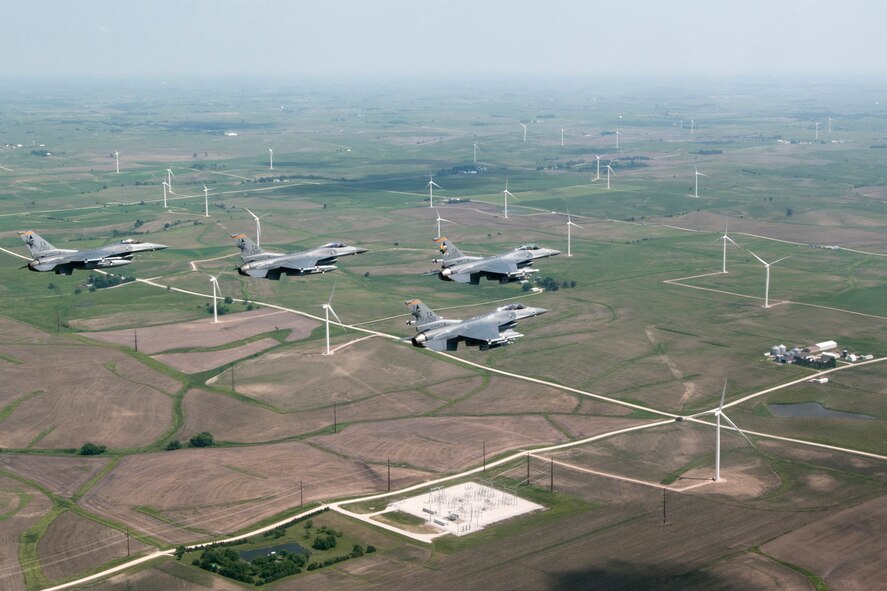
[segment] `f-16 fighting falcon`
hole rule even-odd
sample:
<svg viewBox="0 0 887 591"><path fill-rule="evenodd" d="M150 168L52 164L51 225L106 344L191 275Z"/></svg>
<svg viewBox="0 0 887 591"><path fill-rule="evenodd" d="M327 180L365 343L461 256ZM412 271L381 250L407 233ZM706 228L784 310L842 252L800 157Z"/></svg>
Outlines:
<svg viewBox="0 0 887 591"><path fill-rule="evenodd" d="M434 259L434 263L441 262L442 268L438 273L439 279L479 285L480 278L485 277L489 280L498 280L501 284L515 281L526 282L530 274L539 270L529 268L534 260L559 255L560 251L541 247L535 244L526 244L506 253L489 257L466 256L447 237L440 237L434 241L438 243L440 252L444 255L442 259Z"/></svg>
<svg viewBox="0 0 887 591"><path fill-rule="evenodd" d="M231 235L239 247L244 264L238 267L239 274L260 278L279 280L281 275L304 275L329 272L335 270L338 257L365 253L368 249L351 246L338 242L333 242L307 251L287 254L266 252L254 243L243 233Z"/></svg>
<svg viewBox="0 0 887 591"><path fill-rule="evenodd" d="M527 306L521 303L515 303L500 307L494 311L465 320L441 318L418 298L405 302L415 319L407 321L407 325L416 325L417 335L410 339L414 346L427 348L436 351L456 351L459 341L464 341L467 346L478 346L482 351L511 344L516 339L524 335L512 330L517 321L546 313L547 309Z"/></svg>
<svg viewBox="0 0 887 591"><path fill-rule="evenodd" d="M53 271L57 274L71 275L74 269L105 269L130 264L134 253L166 249L166 245L139 241L134 239L123 240L119 242L95 248L84 250L58 249L34 232L29 230L18 233L35 259L28 263L28 268L33 271Z"/></svg>

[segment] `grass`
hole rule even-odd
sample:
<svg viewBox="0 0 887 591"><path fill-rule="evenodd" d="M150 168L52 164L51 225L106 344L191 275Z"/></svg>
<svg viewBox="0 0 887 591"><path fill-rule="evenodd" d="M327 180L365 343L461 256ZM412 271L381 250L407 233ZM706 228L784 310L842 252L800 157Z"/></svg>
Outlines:
<svg viewBox="0 0 887 591"><path fill-rule="evenodd" d="M760 547L756 546L749 549L749 552L758 554L771 560L805 576L816 591L829 591L829 588L823 579L810 571L799 566L779 559L763 552Z"/></svg>

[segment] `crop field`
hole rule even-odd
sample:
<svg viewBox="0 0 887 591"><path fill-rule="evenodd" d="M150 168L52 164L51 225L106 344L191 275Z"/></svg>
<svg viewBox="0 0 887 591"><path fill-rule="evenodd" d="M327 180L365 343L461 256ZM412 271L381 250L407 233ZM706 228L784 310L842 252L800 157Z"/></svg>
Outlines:
<svg viewBox="0 0 887 591"><path fill-rule="evenodd" d="M291 517L306 505L385 493L474 469L552 509L505 522L475 535L423 544L331 511L323 515L379 546L379 552L268 584L269 589L594 588L870 588L882 578L887 395L887 202L883 161L887 116L873 87L799 95L799 89L739 86L703 96L682 88L633 84L616 91L565 86L556 93L456 86L439 91L362 89L358 99L341 89L248 91L171 85L160 95L79 89L75 98L49 90L39 102L19 88L0 98L0 383L0 588L32 591L124 561L128 530L131 555L215 539ZM445 319L466 319L517 301L549 310L515 327L524 336L508 347L438 354L413 347L406 300L419 298ZM136 281L98 289L83 269L68 275L26 272L28 253L16 232L31 229L60 248L84 249L131 237L169 245L165 250L140 254L119 270ZM538 262L530 283L464 285L438 279L437 218L443 234L468 255L493 255L530 242L562 251ZM248 209L261 217L261 245L271 252L294 252L338 240L370 251L338 260L336 272L266 281L240 275L234 232L257 233ZM79 589L241 589L238 583L165 557ZM764 358L772 345L804 346L830 339L873 362L839 362L826 384L808 383L817 371ZM750 435L753 447L729 427L721 431L721 481L714 483L714 414L726 379L725 414ZM807 403L862 416L778 418L771 405ZM213 324L210 276L218 276L223 312ZM329 327L332 355L325 355L324 304L342 321ZM812 123L833 118L834 131L815 140ZM769 307L764 307L765 268L755 255L770 263ZM97 458L78 454L86 442L106 447ZM597 154L616 176L596 179ZM163 207L168 167L175 176ZM429 173L438 185L429 208ZM694 168L704 173L694 198ZM204 185L209 188L209 217L204 216ZM212 446L193 444L209 432ZM503 190L511 192L505 218Z"/></svg>

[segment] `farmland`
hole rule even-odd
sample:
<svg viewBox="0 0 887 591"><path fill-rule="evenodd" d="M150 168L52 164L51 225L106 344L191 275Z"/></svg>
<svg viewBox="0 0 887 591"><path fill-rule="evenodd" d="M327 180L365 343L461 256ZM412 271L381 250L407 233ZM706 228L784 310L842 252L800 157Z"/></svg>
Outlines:
<svg viewBox="0 0 887 591"><path fill-rule="evenodd" d="M538 90L516 95L493 89L365 90L356 104L342 88L280 89L259 95L242 89L175 86L164 97L78 96L94 109L85 113L59 95L19 109L29 95L20 89L0 99L0 143L47 143L51 157L12 147L0 150L0 369L0 587L28 591L79 578L125 560L130 555L217 539L288 518L308 506L398 490L469 471L551 508L462 538L423 543L331 511L323 517L379 547L380 552L274 582L271 589L576 588L581 584L611 588L871 588L879 583L878 548L885 547L885 331L887 327L887 204L881 143L887 132L887 111L874 106L873 88L803 97L789 87L760 96L761 87L736 85L713 97L640 84L610 94L566 85L555 99ZM525 336L509 347L435 354L403 342L415 332L403 301L418 297L445 318L468 318L518 300L550 311L516 327ZM137 280L112 288L90 289L85 270L67 276L21 270L27 252L15 232L31 228L60 248L88 248L130 236L169 245L168 250L140 254L123 270ZM531 242L563 252L536 263L542 283L468 286L439 280L433 272L437 214L444 234L468 254L495 254ZM270 281L241 276L231 234L256 230L247 208L262 215L262 247L286 253L338 240L370 249L367 254L340 259L336 272ZM82 588L240 589L240 585L167 556ZM868 364L840 362L826 384L807 383L815 371L763 358L774 343L803 346L829 339L874 359ZM716 435L713 415L726 381L726 415L749 434L753 447L730 428L722 429L721 482L712 482ZM779 418L768 405L813 402L860 418ZM813 139L812 118L828 112L835 125L829 137ZM596 153L613 165L612 189L595 177ZM223 312L214 324L209 276L218 276ZM324 303L342 320L330 326L331 355L325 355ZM774 263L765 309L763 268L754 255ZM161 190L169 167L175 175L165 209ZM106 447L98 457L78 454L86 442ZM506 181L514 197L504 218L502 194ZM693 198L693 167L707 174ZM573 222L570 258L566 256L567 211ZM440 185L429 208L428 173ZM681 123L691 112L698 126L692 135ZM202 432L213 435L213 446L194 445ZM617 151L612 133L617 121L622 133ZM736 243L722 251L724 229ZM212 189L205 218L203 185ZM121 154L121 172L114 172L114 149Z"/></svg>

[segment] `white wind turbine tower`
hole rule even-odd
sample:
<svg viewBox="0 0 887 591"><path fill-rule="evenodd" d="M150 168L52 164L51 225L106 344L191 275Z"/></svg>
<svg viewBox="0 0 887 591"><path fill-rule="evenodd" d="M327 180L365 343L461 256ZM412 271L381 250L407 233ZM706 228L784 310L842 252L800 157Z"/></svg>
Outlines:
<svg viewBox="0 0 887 591"><path fill-rule="evenodd" d="M167 181L163 181L162 183L163 191L163 207L167 209L167 189L168 185Z"/></svg>
<svg viewBox="0 0 887 591"><path fill-rule="evenodd" d="M268 148L269 154L269 169L273 170L273 148Z"/></svg>
<svg viewBox="0 0 887 591"><path fill-rule="evenodd" d="M623 134L617 129L615 133L616 139L616 148L618 151L619 147L619 137Z"/></svg>
<svg viewBox="0 0 887 591"><path fill-rule="evenodd" d="M515 199L517 198L508 190L508 179L506 178L505 188L503 192L504 198L504 218L508 219L508 197L510 196Z"/></svg>
<svg viewBox="0 0 887 591"><path fill-rule="evenodd" d="M435 207L435 211L437 215L436 219L437 225L437 238L440 238L442 236L441 231L441 222L445 222L452 223L451 221L440 217L439 212L438 212Z"/></svg>
<svg viewBox="0 0 887 591"><path fill-rule="evenodd" d="M692 119L690 121L690 134L692 135L694 134L695 126L695 121L696 120Z"/></svg>
<svg viewBox="0 0 887 591"><path fill-rule="evenodd" d="M203 217L209 217L208 210L208 195L209 189L205 186L207 185L203 185L205 196L205 216Z"/></svg>
<svg viewBox="0 0 887 591"><path fill-rule="evenodd" d="M119 174L119 153L116 149L114 153L115 159L116 173Z"/></svg>
<svg viewBox="0 0 887 591"><path fill-rule="evenodd" d="M266 217L267 213L261 216L257 216L247 208L244 208L254 219L256 223L256 246L261 246L261 225L260 221L262 217Z"/></svg>
<svg viewBox="0 0 887 591"><path fill-rule="evenodd" d="M597 168L596 173L596 177L591 181L593 182L599 180L600 180L600 162L601 158L600 155L594 154L596 161Z"/></svg>
<svg viewBox="0 0 887 591"><path fill-rule="evenodd" d="M723 411L727 384L726 377L723 390L720 403L717 409L711 411L707 411L691 416L696 417L708 414L714 415L716 419L716 435L715 468L715 474L713 480L720 481L720 453L721 447L720 443L721 425L721 417L723 417L748 443L754 447L753 443Z"/></svg>
<svg viewBox="0 0 887 591"><path fill-rule="evenodd" d="M170 167L166 169L167 175L167 186L169 190L170 193L174 194L173 188L172 185L172 179L176 177L175 176Z"/></svg>
<svg viewBox="0 0 887 591"><path fill-rule="evenodd" d="M429 192L429 207L433 207L433 187L442 188L438 184L433 181L433 175L429 173L429 181L427 185Z"/></svg>
<svg viewBox="0 0 887 591"><path fill-rule="evenodd" d="M725 230L724 235L719 239L723 241L723 244L722 271L721 272L725 274L727 273L726 266L726 257L727 243L728 241L738 247L739 246L733 239L729 237L727 233L728 229L725 224Z"/></svg>
<svg viewBox="0 0 887 591"><path fill-rule="evenodd" d="M567 228L568 240L567 257L572 257L571 246L571 227L575 226L580 229L584 229L580 226L572 222L569 213L567 213Z"/></svg>
<svg viewBox="0 0 887 591"><path fill-rule="evenodd" d="M523 128L523 142L526 142L527 140L527 125L521 122L520 124Z"/></svg>
<svg viewBox="0 0 887 591"><path fill-rule="evenodd" d="M210 281L212 285L213 291L213 323L218 323L218 315L217 300L220 295L220 291L218 287L217 277L213 276L210 276Z"/></svg>
<svg viewBox="0 0 887 591"><path fill-rule="evenodd" d="M615 177L615 173L613 170L611 166L612 162L612 160L606 165L607 177L606 175L607 185L607 189L610 189L610 178L611 172Z"/></svg>
<svg viewBox="0 0 887 591"><path fill-rule="evenodd" d="M473 145L474 161L475 166L477 163L477 150L478 148L477 143L474 143Z"/></svg>
<svg viewBox="0 0 887 591"><path fill-rule="evenodd" d="M790 257L789 256L783 257L774 261L770 263L766 262L757 255L750 250L746 249L751 254L760 262L765 266L765 295L764 308L769 308L769 295L770 273L770 267L775 264Z"/></svg>
<svg viewBox="0 0 887 591"><path fill-rule="evenodd" d="M828 119L828 134L830 135L832 131L832 125L831 127L832 122L832 118L830 116Z"/></svg>
<svg viewBox="0 0 887 591"><path fill-rule="evenodd" d="M561 128L561 147L564 147L564 128Z"/></svg>
<svg viewBox="0 0 887 591"><path fill-rule="evenodd" d="M325 355L331 355L333 354L330 348L330 315L331 313L339 324L344 326L342 322L332 308L331 304L336 285L335 282L332 289L327 303L322 306L325 312L325 317L326 331L325 336L326 348Z"/></svg>
<svg viewBox="0 0 887 591"><path fill-rule="evenodd" d="M815 139L818 140L819 138L819 132L820 124L821 123L817 122L815 124Z"/></svg>
<svg viewBox="0 0 887 591"><path fill-rule="evenodd" d="M694 174L694 197L697 198L699 197L698 192L698 180L700 176L708 176L704 174L699 172L697 168L694 166L695 173Z"/></svg>

